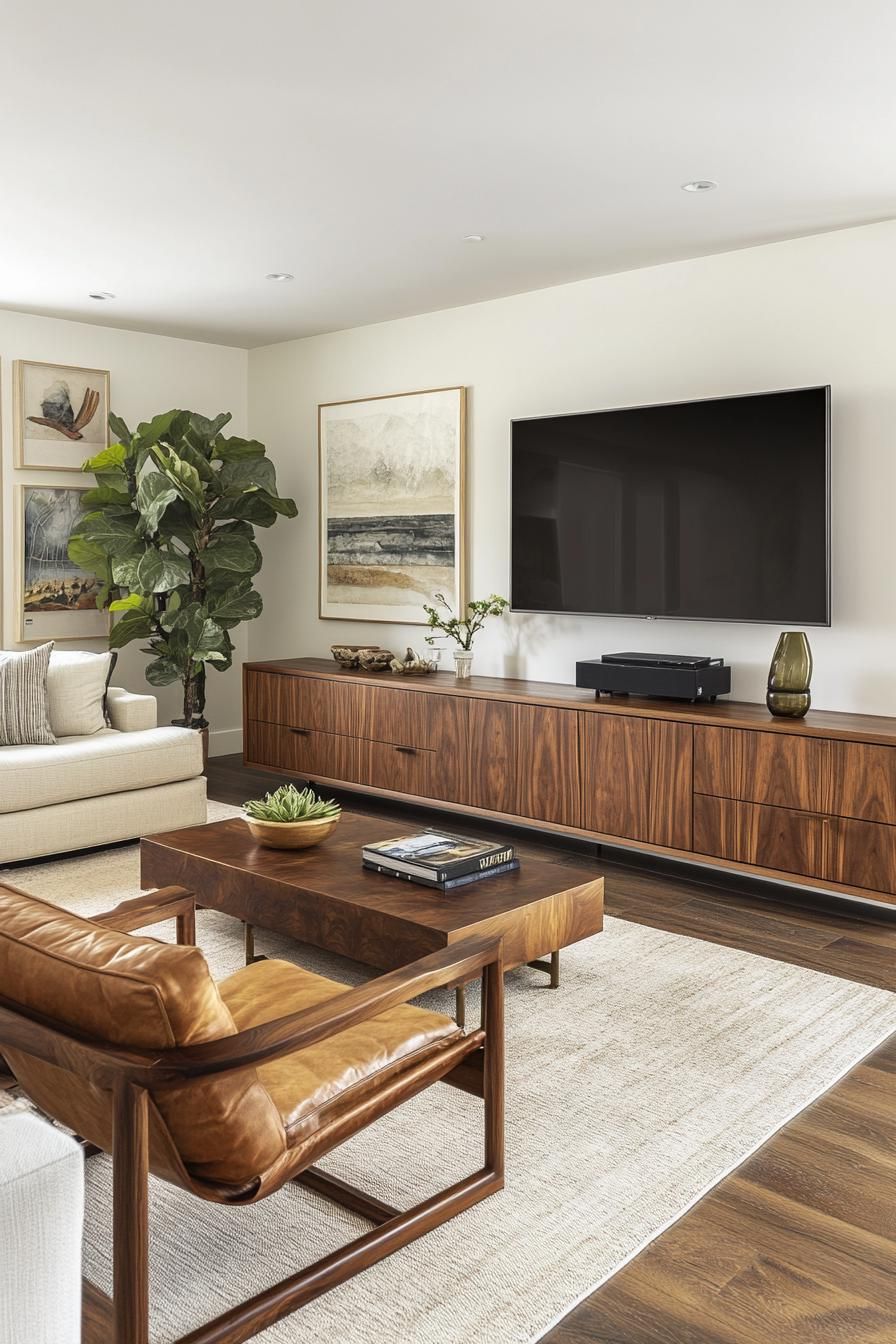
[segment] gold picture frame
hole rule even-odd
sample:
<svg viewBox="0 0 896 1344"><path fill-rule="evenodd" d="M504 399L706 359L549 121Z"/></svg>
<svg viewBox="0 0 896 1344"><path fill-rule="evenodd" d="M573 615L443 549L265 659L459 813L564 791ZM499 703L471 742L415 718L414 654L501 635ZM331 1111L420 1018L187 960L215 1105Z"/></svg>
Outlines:
<svg viewBox="0 0 896 1344"><path fill-rule="evenodd" d="M16 359L13 365L14 464L17 469L81 473L83 461L109 445L110 374L108 370Z"/></svg>
<svg viewBox="0 0 896 1344"><path fill-rule="evenodd" d="M41 482L20 482L16 490L15 521L17 636L20 643L35 643L107 639L111 628L111 617L108 610L89 605L90 590L97 578L73 567L67 557L67 540L82 508L70 497L84 495L89 486L62 486ZM34 509L31 505L41 509L36 518Z"/></svg>
<svg viewBox="0 0 896 1344"><path fill-rule="evenodd" d="M439 591L459 614L466 605L466 387L450 386L324 403L318 405L319 519L318 607L320 619L426 625L422 606Z"/></svg>

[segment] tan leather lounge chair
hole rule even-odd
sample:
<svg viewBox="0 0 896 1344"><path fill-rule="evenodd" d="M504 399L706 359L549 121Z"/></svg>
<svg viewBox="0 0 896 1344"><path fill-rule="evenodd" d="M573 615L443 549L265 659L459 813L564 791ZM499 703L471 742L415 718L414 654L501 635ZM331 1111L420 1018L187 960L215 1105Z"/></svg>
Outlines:
<svg viewBox="0 0 896 1344"><path fill-rule="evenodd" d="M215 985L201 951L194 946L194 898L178 887L147 894L95 919L82 919L11 888L0 886L0 1050L25 1092L43 1110L113 1157L114 1299L85 1283L85 1340L148 1344L147 1176L149 1171L208 1201L250 1204L297 1180L370 1220L372 1231L184 1337L188 1344L237 1344L503 1186L503 995L500 942L470 939L351 990L281 961L258 961ZM403 1101L450 1074L452 1082L485 1097L484 1164L480 1170L404 1213L314 1168L316 1160ZM483 1026L464 1034L449 1017L408 1005L408 1000L436 986L467 981L483 973ZM179 946L128 932L176 917Z"/></svg>

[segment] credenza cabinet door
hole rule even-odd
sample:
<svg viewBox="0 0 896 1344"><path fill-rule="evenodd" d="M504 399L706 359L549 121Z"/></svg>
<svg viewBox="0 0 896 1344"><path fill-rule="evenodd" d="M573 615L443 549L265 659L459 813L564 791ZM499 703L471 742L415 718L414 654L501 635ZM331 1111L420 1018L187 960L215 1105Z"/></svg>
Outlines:
<svg viewBox="0 0 896 1344"><path fill-rule="evenodd" d="M471 806L560 825L581 826L577 712L546 707L477 700L470 702L468 726L469 781L468 802Z"/></svg>
<svg viewBox="0 0 896 1344"><path fill-rule="evenodd" d="M581 827L581 795L578 750L578 712L536 706L516 705L516 805L513 810L518 815L561 825Z"/></svg>
<svg viewBox="0 0 896 1344"><path fill-rule="evenodd" d="M517 802L516 771L515 705L511 703L474 700L469 703L468 733L469 781L467 800L470 806L515 815Z"/></svg>
<svg viewBox="0 0 896 1344"><path fill-rule="evenodd" d="M692 846L693 732L692 725L622 714L583 714L583 825L587 830L686 851Z"/></svg>

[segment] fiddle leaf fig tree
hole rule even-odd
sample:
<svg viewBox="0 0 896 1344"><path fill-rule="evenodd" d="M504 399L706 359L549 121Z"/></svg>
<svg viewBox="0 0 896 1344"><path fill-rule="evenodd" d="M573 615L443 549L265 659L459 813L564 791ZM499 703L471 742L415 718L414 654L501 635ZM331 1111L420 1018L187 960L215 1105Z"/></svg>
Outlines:
<svg viewBox="0 0 896 1344"><path fill-rule="evenodd" d="M136 640L149 641L143 651L153 656L145 671L151 686L183 682L183 725L204 728L206 668L227 669L231 664L234 646L229 633L236 625L259 616L263 603L252 582L263 563L253 530L297 515L295 501L278 496L275 471L262 443L220 433L232 418L227 412L210 419L190 411L172 410L130 430L121 418L110 414L109 424L118 441L86 462L82 470L94 473L96 486L84 494L84 512L69 540L71 561L98 576L101 586L98 604L121 614L110 635L110 647L118 649Z"/></svg>

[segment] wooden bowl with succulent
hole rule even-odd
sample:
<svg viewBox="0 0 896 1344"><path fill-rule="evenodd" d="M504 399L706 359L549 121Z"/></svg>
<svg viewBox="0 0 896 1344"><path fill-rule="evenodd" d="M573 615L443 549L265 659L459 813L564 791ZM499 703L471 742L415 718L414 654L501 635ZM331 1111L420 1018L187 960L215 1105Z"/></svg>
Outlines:
<svg viewBox="0 0 896 1344"><path fill-rule="evenodd" d="M290 783L267 795L262 799L249 801L244 804L247 825L252 835L259 843L268 847L287 849L299 849L313 846L328 838L341 818L341 807L333 800L321 799L310 787L300 790Z"/></svg>

